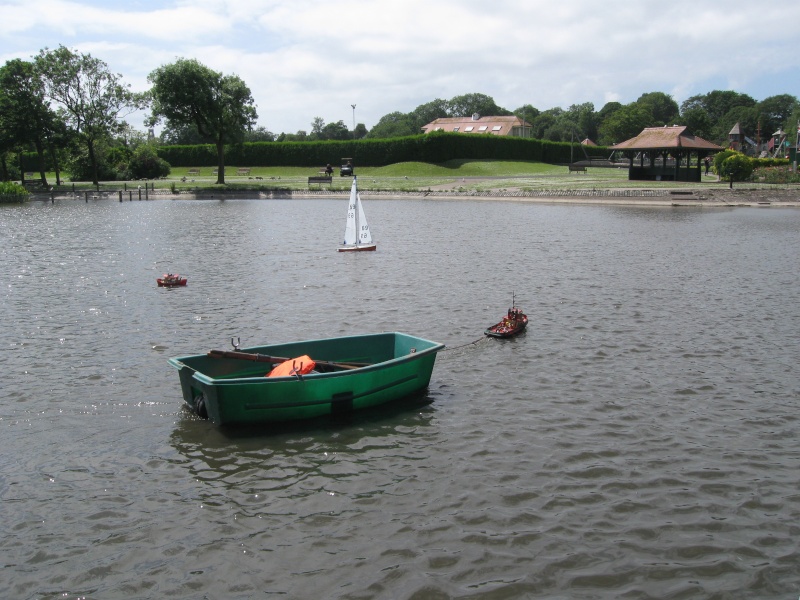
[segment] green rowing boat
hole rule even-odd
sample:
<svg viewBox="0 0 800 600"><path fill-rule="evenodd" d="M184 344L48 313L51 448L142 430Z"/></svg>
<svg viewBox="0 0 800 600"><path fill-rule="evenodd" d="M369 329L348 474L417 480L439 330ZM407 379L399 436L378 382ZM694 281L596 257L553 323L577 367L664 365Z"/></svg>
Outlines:
<svg viewBox="0 0 800 600"><path fill-rule="evenodd" d="M444 348L443 344L401 333L392 332L293 342L226 351L214 350L202 355L170 358L168 363L178 370L184 400L191 410L221 426L226 425L265 423L306 419L373 407L415 394L428 387L437 352ZM270 374L271 370L283 363L290 375ZM309 360L313 361L315 368L308 373Z"/></svg>

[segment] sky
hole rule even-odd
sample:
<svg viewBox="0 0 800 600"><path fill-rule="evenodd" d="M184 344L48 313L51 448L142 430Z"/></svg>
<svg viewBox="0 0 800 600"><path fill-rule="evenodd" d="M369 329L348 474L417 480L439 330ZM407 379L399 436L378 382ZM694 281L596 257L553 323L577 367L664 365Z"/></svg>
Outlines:
<svg viewBox="0 0 800 600"><path fill-rule="evenodd" d="M394 112L407 113L430 101L474 93L490 95L498 105L511 111L527 103L541 110L591 102L598 111L608 102L631 103L644 93L664 92L680 103L689 97L715 90L734 90L760 100L778 94L800 95L800 3L795 0L726 0L722 2L689 0L493 0L162 0L0 0L0 64L15 58L29 60L43 49L64 46L103 61L135 91L148 90L148 73L179 58L193 59L226 75L237 75L248 85L257 106L258 124L275 133L309 131L315 116L327 123L342 121L351 130L355 121L371 129L383 115ZM128 116L130 125L143 129L144 113Z"/></svg>

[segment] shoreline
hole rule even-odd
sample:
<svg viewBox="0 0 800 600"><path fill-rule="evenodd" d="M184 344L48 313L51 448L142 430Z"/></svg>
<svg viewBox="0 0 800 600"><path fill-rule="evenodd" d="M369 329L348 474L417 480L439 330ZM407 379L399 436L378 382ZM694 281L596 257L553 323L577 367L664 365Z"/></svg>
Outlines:
<svg viewBox="0 0 800 600"><path fill-rule="evenodd" d="M452 189L401 191L378 191L362 190L362 196L369 201L385 199L439 200L506 201L587 205L618 205L694 207L800 207L800 189L772 189L768 190L688 188L674 189L653 189L597 188L582 190L551 190L521 191L517 189L496 189L466 192ZM271 191L258 190L246 191L231 190L223 193L219 191L174 193L168 190L113 192L86 192L53 194L30 194L28 201L81 200L115 199L120 202L160 200L194 200L261 199L286 200L312 198L340 199L348 196L349 191L312 190L290 190L283 189Z"/></svg>

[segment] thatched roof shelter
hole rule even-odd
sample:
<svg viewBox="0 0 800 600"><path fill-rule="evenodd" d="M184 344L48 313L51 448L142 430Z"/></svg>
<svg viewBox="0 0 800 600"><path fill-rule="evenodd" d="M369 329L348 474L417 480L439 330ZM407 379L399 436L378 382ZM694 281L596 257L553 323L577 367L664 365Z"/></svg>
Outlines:
<svg viewBox="0 0 800 600"><path fill-rule="evenodd" d="M688 132L687 126L670 126L645 128L639 135L626 141L611 146L612 150L620 152L629 159L629 180L663 180L697 182L701 181L701 171L703 160L706 156L721 151L722 147Z"/></svg>

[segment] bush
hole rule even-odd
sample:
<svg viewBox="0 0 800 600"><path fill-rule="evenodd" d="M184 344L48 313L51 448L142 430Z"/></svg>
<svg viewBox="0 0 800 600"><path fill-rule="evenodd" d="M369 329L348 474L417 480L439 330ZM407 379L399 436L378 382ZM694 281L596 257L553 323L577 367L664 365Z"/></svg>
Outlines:
<svg viewBox="0 0 800 600"><path fill-rule="evenodd" d="M728 158L737 153L733 150L724 150L714 155L713 164L713 171L719 175L721 174L722 163Z"/></svg>
<svg viewBox="0 0 800 600"><path fill-rule="evenodd" d="M171 168L168 162L158 156L156 149L148 145L139 145L134 151L127 165L126 174L125 179L158 179L166 176L170 174Z"/></svg>
<svg viewBox="0 0 800 600"><path fill-rule="evenodd" d="M30 193L21 185L13 182L7 181L9 182L0 182L0 196L4 195L17 196L26 196Z"/></svg>
<svg viewBox="0 0 800 600"><path fill-rule="evenodd" d="M743 181L749 179L753 172L754 166L753 160L745 155L740 153L734 153L721 161L719 174L721 178L729 180L732 184L733 181Z"/></svg>
<svg viewBox="0 0 800 600"><path fill-rule="evenodd" d="M800 174L792 172L791 167L787 166L761 167L757 167L752 176L753 180L763 183L772 184L779 184L800 183Z"/></svg>
<svg viewBox="0 0 800 600"><path fill-rule="evenodd" d="M89 159L88 152L83 148L72 157L72 159L66 166L72 181L87 181L91 182L93 179L91 162ZM119 178L115 166L107 162L105 155L101 148L96 149L97 157L98 181L113 181Z"/></svg>

